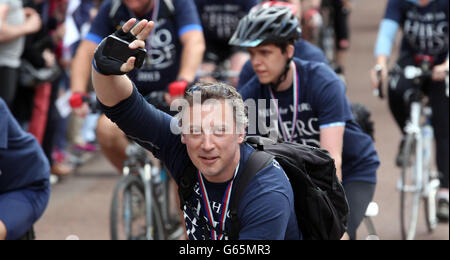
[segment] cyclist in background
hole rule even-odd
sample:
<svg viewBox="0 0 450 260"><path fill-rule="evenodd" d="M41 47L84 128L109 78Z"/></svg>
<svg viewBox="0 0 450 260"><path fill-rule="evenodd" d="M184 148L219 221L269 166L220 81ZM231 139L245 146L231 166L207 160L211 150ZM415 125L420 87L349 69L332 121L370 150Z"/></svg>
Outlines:
<svg viewBox="0 0 450 260"><path fill-rule="evenodd" d="M133 17L155 21L155 29L147 40L147 55L148 59L140 70L129 71L128 75L133 81L142 95L151 97L152 102L170 103L169 95L165 94L172 84L182 84L186 86L193 82L202 59L205 47L204 39L200 22L194 3L189 0L166 0L162 1L150 0L133 1L129 0L108 0L103 2L87 36L81 43L72 64L71 92L86 92L87 84L90 76L91 66L94 51L102 39L115 31L129 19ZM97 139L105 155L120 172L123 162L126 158L125 150L128 142L123 132L103 114L99 119L97 130ZM87 104L74 112L84 116L88 110Z"/></svg>
<svg viewBox="0 0 450 260"><path fill-rule="evenodd" d="M445 78L448 74L449 62L449 30L449 2L445 0L411 0L407 1L397 0L389 0L384 17L380 25L378 37L375 48L376 65L381 66L383 83L388 78L388 62L397 32L400 28L403 34L399 55L393 72L402 70L409 65L416 65L416 60L425 55L431 56L434 64L431 80L427 82L428 88L426 88L433 114L432 123L436 140L436 153L437 167L440 174L441 189L438 194L438 219L448 221L449 207L449 111L449 100L445 93ZM412 81L405 78L403 73L396 73L389 81L388 95L389 99L389 106L395 120L403 134L405 125L410 113L405 96L414 85ZM373 69L371 74L374 88L378 86L375 69ZM401 148L399 151L396 160L397 165L401 165ZM404 142L403 138L399 148Z"/></svg>
<svg viewBox="0 0 450 260"><path fill-rule="evenodd" d="M295 43L294 57L304 60L311 61L322 62L328 64L328 62L324 54L321 49L307 41L305 39L299 38ZM238 89L247 83L251 78L255 76L255 72L253 70L250 60L248 60L243 67L241 72L239 76L239 81L237 87ZM261 4L265 7L274 6L287 6L293 10L293 12L300 13L296 6L291 4L287 4L281 1L267 1Z"/></svg>
<svg viewBox="0 0 450 260"><path fill-rule="evenodd" d="M252 7L258 4L258 0L194 0L203 26L206 43L206 49L201 67L201 71L206 72L214 72L219 64L226 60L229 60L229 71L233 71L240 72L244 63L250 58L245 49L228 45L228 42L242 17L247 14ZM233 86L237 86L237 78L233 77L228 80ZM215 82L213 78L205 77L200 80L204 81Z"/></svg>
<svg viewBox="0 0 450 260"><path fill-rule="evenodd" d="M256 75L245 85L238 90L241 94L244 100L251 99L255 100L264 99L268 101L265 107L258 107L260 102L256 102L258 114L265 114L267 118L266 122L256 122L258 132L249 134L266 135L288 141L320 147L329 151L335 161L338 178L342 181L348 200L350 212L347 232L351 239L356 239L356 230L364 217L366 209L374 195L376 183L376 172L379 165L379 160L371 138L362 131L353 118L349 102L345 93L345 85L333 71L324 63L305 61L293 57L294 53L294 44L300 36L299 22L290 8L282 6L273 6L265 8L263 4L259 9L251 12L241 20L238 28L230 41L230 44L246 47L251 56L251 62Z"/></svg>
<svg viewBox="0 0 450 260"><path fill-rule="evenodd" d="M48 161L38 142L31 134L24 132L12 115L5 102L0 97L0 240L16 240L23 236L42 215L48 203L50 194L50 186L49 182L50 168Z"/></svg>

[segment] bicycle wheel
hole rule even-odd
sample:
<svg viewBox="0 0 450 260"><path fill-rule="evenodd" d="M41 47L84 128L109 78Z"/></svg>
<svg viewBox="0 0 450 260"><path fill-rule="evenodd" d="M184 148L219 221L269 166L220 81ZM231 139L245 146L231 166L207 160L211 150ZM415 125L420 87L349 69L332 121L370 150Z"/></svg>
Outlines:
<svg viewBox="0 0 450 260"><path fill-rule="evenodd" d="M144 185L139 177L132 175L128 175L120 180L114 191L110 215L110 224L111 240L145 240L149 237L147 236L146 213L146 209ZM153 227L151 237L158 240L164 239L164 234L161 217L159 210L152 197Z"/></svg>
<svg viewBox="0 0 450 260"><path fill-rule="evenodd" d="M423 171L424 183L423 181L424 189L423 196L425 215L426 224L428 232L432 233L437 226L438 221L437 216L437 194L439 189L440 183L439 179L438 172L432 169L433 151L433 141L432 128L426 125L422 131L423 134L426 126L428 129L428 137L424 133L423 143L423 152L422 152L424 156L423 161Z"/></svg>
<svg viewBox="0 0 450 260"><path fill-rule="evenodd" d="M415 154L418 150L414 148L416 144L414 135L410 134L407 137L403 147L401 176L399 188L400 188L400 216L402 239L407 240L413 240L415 236L418 218L421 194L420 185L417 181L417 174L421 174L416 167L416 158Z"/></svg>

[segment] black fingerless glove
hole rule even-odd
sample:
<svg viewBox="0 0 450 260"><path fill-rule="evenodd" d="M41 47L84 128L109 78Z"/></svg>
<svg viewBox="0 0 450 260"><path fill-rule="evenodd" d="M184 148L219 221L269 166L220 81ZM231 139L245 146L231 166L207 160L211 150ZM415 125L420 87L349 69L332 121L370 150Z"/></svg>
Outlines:
<svg viewBox="0 0 450 260"><path fill-rule="evenodd" d="M146 54L146 49L140 48L133 50L127 46L137 38L129 32L125 33L121 28L114 33L103 39L101 43L98 46L94 53L94 57L93 64L95 70L101 74L106 75L122 75L127 73L121 71L120 68L131 56L136 56L135 68L140 68L143 64Z"/></svg>

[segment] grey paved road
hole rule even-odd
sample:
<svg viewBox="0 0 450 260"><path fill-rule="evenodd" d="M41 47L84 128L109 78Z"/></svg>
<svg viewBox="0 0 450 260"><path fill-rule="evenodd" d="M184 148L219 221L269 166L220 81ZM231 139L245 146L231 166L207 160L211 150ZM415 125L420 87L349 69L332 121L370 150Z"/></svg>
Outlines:
<svg viewBox="0 0 450 260"><path fill-rule="evenodd" d="M389 112L386 101L381 101L373 97L369 88L369 71L373 63L372 51L375 40L379 22L383 14L386 1L360 0L355 0L355 9L351 17L352 46L349 53L347 69L348 95L352 102L359 102L368 106L372 112L376 125L376 146L382 162L378 176L378 184L374 200L380 205L380 214L374 218L374 222L381 239L400 239L399 216L399 195L396 189L396 182L400 171L394 166L394 159L397 149L400 134ZM109 208L113 187L118 180L118 176L102 156L100 154L80 169L78 174L66 178L60 183L53 187L50 203L44 215L35 227L38 239L102 239L109 239ZM441 224L433 234L428 234L422 217L418 226L417 239L432 240L440 239L449 240L449 224ZM359 237L364 237L366 227L361 227L358 233Z"/></svg>

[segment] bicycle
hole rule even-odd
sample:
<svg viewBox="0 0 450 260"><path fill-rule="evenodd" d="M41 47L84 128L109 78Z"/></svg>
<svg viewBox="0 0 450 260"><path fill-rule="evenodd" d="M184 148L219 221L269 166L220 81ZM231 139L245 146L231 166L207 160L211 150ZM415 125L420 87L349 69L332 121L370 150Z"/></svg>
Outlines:
<svg viewBox="0 0 450 260"><path fill-rule="evenodd" d="M397 75L402 72L406 79L413 80L414 85L406 98L410 107L410 116L405 128L405 138L401 150L400 159L401 174L397 184L397 188L400 193L400 219L402 239L407 240L413 240L416 234L417 225L419 216L420 204L421 199L424 203L425 217L427 228L430 233L436 228L438 222L436 215L436 197L440 184L437 171L432 170L433 129L431 125L431 117L432 113L431 109L424 101L425 95L423 91L424 83L424 79L430 78L432 74L430 60L424 59L419 67L413 66L407 66L403 69L397 68L388 73L391 75ZM379 97L383 97L382 92L378 91ZM376 74L381 78L381 70ZM447 94L448 92L448 78L447 80ZM381 82L379 88L381 91Z"/></svg>
<svg viewBox="0 0 450 260"><path fill-rule="evenodd" d="M181 236L184 231L179 222L170 216L170 200L169 196L170 186L169 179L165 170L150 159L146 150L135 142L131 142L126 151L128 158L124 163L123 172L123 177L118 183L115 188L111 205L110 220L111 240L171 240L176 239Z"/></svg>

